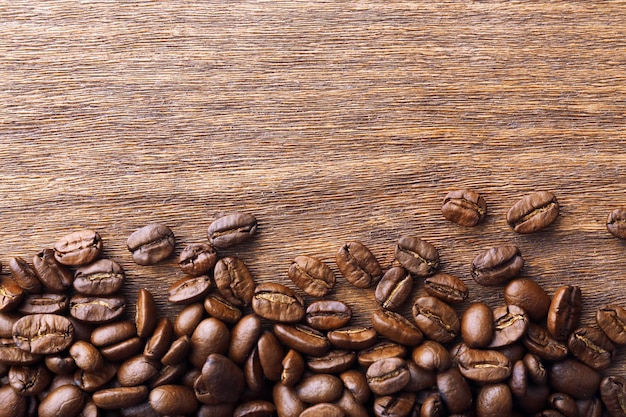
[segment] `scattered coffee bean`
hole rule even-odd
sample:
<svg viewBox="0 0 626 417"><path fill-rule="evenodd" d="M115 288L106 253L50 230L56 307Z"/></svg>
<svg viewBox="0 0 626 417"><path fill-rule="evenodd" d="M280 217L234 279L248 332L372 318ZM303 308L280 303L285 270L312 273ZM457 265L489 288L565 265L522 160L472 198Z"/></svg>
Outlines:
<svg viewBox="0 0 626 417"><path fill-rule="evenodd" d="M302 298L287 287L281 284L275 283L262 283L255 287L254 296L252 302L252 308L257 315L266 319L278 322L297 322L303 319L305 314L304 305Z"/></svg>
<svg viewBox="0 0 626 417"><path fill-rule="evenodd" d="M295 258L289 267L288 274L289 278L303 291L307 294L316 297L323 297L329 293L335 285L336 279L334 274L328 266L320 260L314 257L306 255L300 255Z"/></svg>
<svg viewBox="0 0 626 417"><path fill-rule="evenodd" d="M524 197L514 204L509 210L507 214L507 222L514 231L518 233L532 233L542 229L554 222L559 214L559 204L554 194L546 191L536 191Z"/></svg>
<svg viewBox="0 0 626 417"><path fill-rule="evenodd" d="M491 248L477 255L472 262L471 267L471 274L475 281L481 285L490 286L503 284L518 274L523 266L524 261L518 248L512 245L505 245Z"/></svg>
<svg viewBox="0 0 626 417"><path fill-rule="evenodd" d="M208 229L208 239L211 244L220 249L229 247L241 243L250 239L256 232L258 224L256 219L252 214L238 212L221 216L211 223Z"/></svg>
<svg viewBox="0 0 626 417"><path fill-rule="evenodd" d="M611 211L608 215L606 222L606 226L608 231L614 236L622 239L626 239L626 209L618 208Z"/></svg>
<svg viewBox="0 0 626 417"><path fill-rule="evenodd" d="M76 291L81 294L91 296L105 296L113 294L119 291L122 287L125 281L125 273L120 264L110 259L100 259L94 262L77 269L74 274L73 286Z"/></svg>
<svg viewBox="0 0 626 417"><path fill-rule="evenodd" d="M416 276L421 277L425 277L433 275L439 267L439 254L436 248L431 244L416 237L408 236L402 236L398 241L395 248L395 256L398 261L403 267Z"/></svg>
<svg viewBox="0 0 626 417"><path fill-rule="evenodd" d="M605 333L611 341L618 345L626 345L626 309L620 306L607 305L598 309L596 313L596 321L598 325Z"/></svg>
<svg viewBox="0 0 626 417"><path fill-rule="evenodd" d="M575 329L578 324L582 308L582 298L580 288L576 286L561 286L556 291L552 298L552 302L549 309L547 319L547 327L552 336L558 341L563 342L567 340L571 332Z"/></svg>
<svg viewBox="0 0 626 417"><path fill-rule="evenodd" d="M551 303L551 299L545 291L536 281L530 278L524 277L511 280L506 286L504 290L504 298L507 304L515 305L523 309L531 320L537 322L542 321L547 315Z"/></svg>
<svg viewBox="0 0 626 417"><path fill-rule="evenodd" d="M353 241L345 244L339 249L336 255L336 263L341 273L348 282L358 288L369 288L377 284L382 276L382 270L376 258L370 250L363 244L357 241Z"/></svg>
<svg viewBox="0 0 626 417"><path fill-rule="evenodd" d="M322 331L334 330L346 326L352 318L352 311L348 305L338 300L317 300L308 305L305 318L308 325L313 328Z"/></svg>
<svg viewBox="0 0 626 417"><path fill-rule="evenodd" d="M99 257L102 250L103 244L102 239L96 230L84 229L68 234L57 241L54 246L54 251L55 257L61 264L73 266L85 265L90 263Z"/></svg>
<svg viewBox="0 0 626 417"><path fill-rule="evenodd" d="M486 201L483 196L474 191L466 189L462 189L449 192L444 199L442 209L442 213L445 218L460 225L469 227L474 226L481 222L486 215L487 211Z"/></svg>
<svg viewBox="0 0 626 417"><path fill-rule="evenodd" d="M179 256L179 266L183 273L190 276L198 276L207 274L212 270L216 263L218 258L215 248L210 243L197 243L186 246L181 252Z"/></svg>
<svg viewBox="0 0 626 417"><path fill-rule="evenodd" d="M375 297L378 303L384 308L390 310L398 310L410 296L413 285L413 279L408 271L401 267L396 266L389 269L383 276L376 288L375 293Z"/></svg>
<svg viewBox="0 0 626 417"><path fill-rule="evenodd" d="M168 258L173 252L176 243L174 234L170 228L164 225L153 223L140 228L131 234L127 241L127 248L132 254L134 262L140 265L153 265Z"/></svg>
<svg viewBox="0 0 626 417"><path fill-rule="evenodd" d="M430 295L438 298L450 304L455 304L463 302L468 296L469 292L465 284L458 278L452 275L445 273L438 273L430 277L427 277L424 281L424 285L426 292Z"/></svg>

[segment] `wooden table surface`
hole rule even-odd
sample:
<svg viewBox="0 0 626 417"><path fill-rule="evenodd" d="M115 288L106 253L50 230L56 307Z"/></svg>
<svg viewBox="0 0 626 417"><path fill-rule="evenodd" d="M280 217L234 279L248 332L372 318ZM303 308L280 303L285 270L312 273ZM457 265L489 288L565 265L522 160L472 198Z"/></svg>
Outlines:
<svg viewBox="0 0 626 417"><path fill-rule="evenodd" d="M180 307L166 305L166 289L181 276L176 257L151 268L133 264L125 239L139 227L154 221L170 225L177 237L176 255L189 243L206 241L206 229L218 212L240 210L256 214L261 227L255 240L219 253L244 258L257 282L277 281L291 285L286 273L291 260L302 253L320 257L337 273L338 283L330 297L345 300L357 312L353 324L366 324L375 305L373 290L357 290L340 277L333 259L338 248L347 240L359 240L368 245L386 270L393 262L393 245L402 234L418 236L439 248L443 271L459 276L470 288L470 301L483 300L493 306L503 303L502 287L484 288L471 281L469 263L480 251L506 242L519 246L526 261L522 274L536 279L550 294L561 285L580 285L585 303L582 323L592 323L595 309L608 302L626 306L626 243L609 235L604 224L610 209L625 206L626 152L626 4L622 1L509 1L379 2L366 0L349 2L265 1L0 2L0 261L6 265L11 256L31 257L70 231L92 227L103 235L106 255L123 264L129 278L124 291L132 304L140 287L151 289L165 315L174 316ZM546 230L532 235L516 235L505 222L506 212L516 200L535 190L553 191L562 205L560 218ZM469 187L486 196L489 215L477 228L460 227L443 219L440 208L446 192ZM626 354L610 372L625 373ZM424 291L420 283L412 299Z"/></svg>

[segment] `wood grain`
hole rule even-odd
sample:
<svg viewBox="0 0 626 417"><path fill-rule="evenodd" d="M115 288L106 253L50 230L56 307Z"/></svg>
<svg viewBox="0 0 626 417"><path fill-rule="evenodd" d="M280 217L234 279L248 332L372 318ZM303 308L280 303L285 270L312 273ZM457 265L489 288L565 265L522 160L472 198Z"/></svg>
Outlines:
<svg viewBox="0 0 626 417"><path fill-rule="evenodd" d="M385 268L393 264L393 244L403 233L419 236L439 248L443 270L461 277L470 286L470 301L483 300L494 306L503 303L502 288L480 288L469 277L469 263L478 252L502 243L517 244L526 260L523 274L535 278L551 293L562 284L580 285L584 299L583 323L593 323L593 311L605 302L626 305L625 243L607 234L604 221L611 208L625 206L626 4L621 1L505 2L501 1L375 2L366 0L350 2L260 1L0 2L0 260L6 264L10 256L30 257L71 230L88 227L99 230L105 241L105 254L121 262L130 278L125 292L132 302L141 286L152 290L164 314L173 317L180 308L166 304L165 289L181 275L175 257L153 268L134 265L124 243L129 234L150 221L171 226L178 238L177 255L187 243L205 241L207 227L219 211L243 210L257 215L261 227L255 240L220 253L241 256L258 282L287 282L287 266L295 256L306 253L323 259L337 273L334 254L345 241L357 239L369 246ZM515 235L505 223L506 210L519 198L538 188L555 192L562 206L560 218L546 230L529 236ZM466 186L485 195L490 215L475 229L447 223L439 211L446 192ZM367 324L375 304L372 290L359 290L340 280L331 298L343 299L356 308L355 324ZM611 373L624 373L626 362L622 353Z"/></svg>

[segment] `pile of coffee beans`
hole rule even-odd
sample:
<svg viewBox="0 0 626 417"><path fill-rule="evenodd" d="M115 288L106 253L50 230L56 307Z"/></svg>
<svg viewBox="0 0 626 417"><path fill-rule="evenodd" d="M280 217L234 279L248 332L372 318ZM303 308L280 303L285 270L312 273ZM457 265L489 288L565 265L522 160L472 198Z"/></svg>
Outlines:
<svg viewBox="0 0 626 417"><path fill-rule="evenodd" d="M208 241L189 245L180 252L179 265L185 276L169 286L167 299L182 308L174 320L160 316L152 293L145 288L138 291L134 319L126 314L126 301L121 292L126 273L115 260L101 258L103 239L93 230L74 231L34 256L31 264L20 257L9 259L10 277L0 275L0 416L173 416L330 417L556 416L575 417L626 416L626 378L602 375L611 365L619 346L626 344L626 308L609 304L596 310L596 326L579 326L583 297L579 286L563 284L550 296L536 281L519 275L524 263L521 251L513 245L500 245L478 253L471 262L470 275L479 285L503 287L505 304L493 308L478 300L470 302L468 288L460 278L440 270L439 252L431 243L414 236L401 236L394 245L395 263L385 271L368 247L357 240L345 243L336 251L336 266L343 279L358 291L372 290L379 307L371 316L371 326L352 326L353 307L339 300L326 299L338 281L333 270L321 260L303 253L294 259L287 272L293 286L277 282L256 283L244 262L236 256L219 256L218 251L254 237L258 220L247 212L222 215L208 227ZM533 233L550 225L559 215L559 204L553 193L538 191L523 198L508 211L507 222L516 233ZM135 264L155 267L174 253L176 241L173 231L163 224L150 224L129 235L127 245ZM441 212L446 219L467 227L478 225L488 212L484 197L471 190L457 190L446 195ZM626 239L626 210L615 210L608 215L607 231ZM418 278L427 293L409 301ZM399 313L411 301L411 318ZM315 300L306 305L300 291ZM461 314L457 313L460 303L468 304Z"/></svg>

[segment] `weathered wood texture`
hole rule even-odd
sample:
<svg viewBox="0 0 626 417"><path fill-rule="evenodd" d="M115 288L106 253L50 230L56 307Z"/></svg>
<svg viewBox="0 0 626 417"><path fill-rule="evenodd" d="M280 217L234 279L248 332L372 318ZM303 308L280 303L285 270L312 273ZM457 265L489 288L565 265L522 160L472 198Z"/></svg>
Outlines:
<svg viewBox="0 0 626 417"><path fill-rule="evenodd" d="M580 285L585 301L583 323L592 323L594 310L605 302L626 305L626 243L608 235L604 223L609 209L626 205L626 139L626 5L623 1L445 2L297 2L289 1L193 2L0 2L0 260L5 263L11 255L31 256L69 231L90 226L102 232L107 255L121 262L128 273L127 296L132 302L139 287L151 289L165 314L173 316L180 308L165 305L165 289L181 275L174 258L153 268L134 265L125 247L126 237L139 226L156 221L171 225L178 238L177 255L185 244L206 240L206 229L217 211L243 210L256 214L261 226L256 240L221 253L238 255L247 262L256 280L288 282L286 272L291 259L305 253L318 256L336 271L334 254L343 242L356 238L370 247L386 269L393 263L393 244L402 233L420 236L440 249L443 270L463 278L472 291L470 301L483 300L494 306L503 302L502 288L480 288L469 277L469 263L479 251L505 242L519 245L526 260L523 274L535 278L551 293L562 284ZM504 222L507 209L519 198L537 188L555 192L562 205L561 217L549 229L534 235L515 235ZM467 229L447 222L440 213L442 197L451 189L470 187L487 197L489 215L481 226ZM331 296L347 301L357 312L354 324L367 324L374 305L373 290L357 290L341 279ZM614 372L626 370L623 354Z"/></svg>

